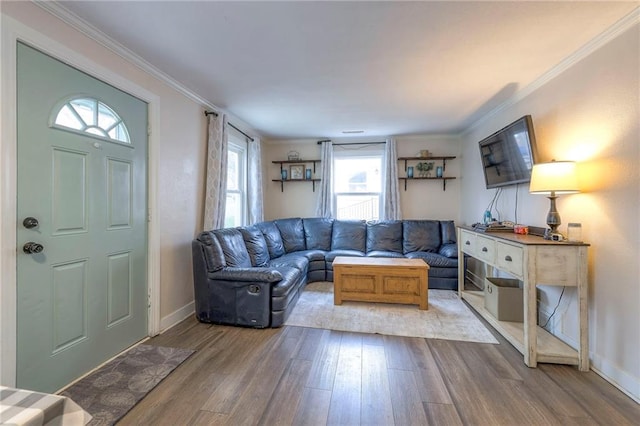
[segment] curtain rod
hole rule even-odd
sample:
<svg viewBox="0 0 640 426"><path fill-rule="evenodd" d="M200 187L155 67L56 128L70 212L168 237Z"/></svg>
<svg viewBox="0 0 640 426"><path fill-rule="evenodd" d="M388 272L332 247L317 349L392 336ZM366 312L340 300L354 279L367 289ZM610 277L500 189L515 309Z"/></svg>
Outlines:
<svg viewBox="0 0 640 426"><path fill-rule="evenodd" d="M250 136L231 123L229 122L227 122L228 125L239 132L247 138L252 141L254 141L254 138ZM206 111L204 112L205 116L212 115L214 115L216 118L218 115L218 113L213 111Z"/></svg>
<svg viewBox="0 0 640 426"><path fill-rule="evenodd" d="M332 143L333 145L338 146L359 145L369 145L382 144L386 144L386 141L380 141L378 142L363 142L343 143ZM320 145L324 142L332 142L329 140L321 140L323 141L318 141L317 144Z"/></svg>

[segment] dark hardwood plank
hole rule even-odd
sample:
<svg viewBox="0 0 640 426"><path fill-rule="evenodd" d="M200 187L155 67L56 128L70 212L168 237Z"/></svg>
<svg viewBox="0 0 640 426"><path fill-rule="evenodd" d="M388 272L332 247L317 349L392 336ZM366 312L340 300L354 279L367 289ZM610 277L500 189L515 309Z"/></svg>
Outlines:
<svg viewBox="0 0 640 426"><path fill-rule="evenodd" d="M453 404L451 397L436 363L425 339L415 338L411 338L408 342L409 349L417 380L417 386L423 402L427 403L446 404Z"/></svg>
<svg viewBox="0 0 640 426"><path fill-rule="evenodd" d="M322 336L329 333L329 331L320 329L310 328L306 328L304 336L298 352L295 357L297 359L308 360L313 361L316 357L319 348L320 348L322 341Z"/></svg>
<svg viewBox="0 0 640 426"><path fill-rule="evenodd" d="M427 425L427 420L426 415L418 389L413 371L388 369L395 424L398 425Z"/></svg>
<svg viewBox="0 0 640 426"><path fill-rule="evenodd" d="M342 332L336 331L327 331L321 335L322 336L313 366L306 386L317 389L322 389L331 391L333 388L342 337Z"/></svg>
<svg viewBox="0 0 640 426"><path fill-rule="evenodd" d="M261 330L202 324L190 318L145 343L159 345L196 349L195 353L154 389L120 421L119 425L258 425L311 425L344 424L354 425L473 424L591 425L600 424L633 425L640 417L640 406L593 372L582 373L570 366L542 364L536 369L526 367L520 354L498 334L499 345L353 333L297 327Z"/></svg>
<svg viewBox="0 0 640 426"><path fill-rule="evenodd" d="M406 337L392 336L385 336L383 337L387 362L387 367L391 369L404 369L413 370L413 364L408 346Z"/></svg>
<svg viewBox="0 0 640 426"><path fill-rule="evenodd" d="M266 351L262 360L257 362L247 371L246 375L251 377L242 393L237 399L235 406L229 417L229 424L238 425L253 425L257 424L265 411L283 374L291 362L293 356L297 351L301 342L300 335L295 332L300 329L287 328L282 330L275 344Z"/></svg>
<svg viewBox="0 0 640 426"><path fill-rule="evenodd" d="M586 414L600 424L631 425L638 425L640 421L640 405L592 372L580 372L574 368L565 368L555 365L540 365L540 370L548 374L556 384L568 393L574 395L580 395L577 399Z"/></svg>
<svg viewBox="0 0 640 426"><path fill-rule="evenodd" d="M335 378L327 423L329 425L360 425L361 402L362 348L362 339L361 335L345 332L342 336L336 370Z"/></svg>
<svg viewBox="0 0 640 426"><path fill-rule="evenodd" d="M311 388L305 388L297 412L291 425L318 426L326 425L331 401L331 391Z"/></svg>
<svg viewBox="0 0 640 426"><path fill-rule="evenodd" d="M394 420L392 402L391 398L384 346L363 345L362 352L362 383L361 424L368 425L378 425L385 426L393 423Z"/></svg>
<svg viewBox="0 0 640 426"><path fill-rule="evenodd" d="M311 369L312 361L295 359L291 362L281 378L275 391L259 423L266 426L280 424L287 425L292 423L302 398L302 394L299 390L303 389Z"/></svg>
<svg viewBox="0 0 640 426"><path fill-rule="evenodd" d="M454 426L463 425L462 421L459 416L456 407L452 404L443 404L423 402L423 406L427 419L427 423L430 425L441 425Z"/></svg>

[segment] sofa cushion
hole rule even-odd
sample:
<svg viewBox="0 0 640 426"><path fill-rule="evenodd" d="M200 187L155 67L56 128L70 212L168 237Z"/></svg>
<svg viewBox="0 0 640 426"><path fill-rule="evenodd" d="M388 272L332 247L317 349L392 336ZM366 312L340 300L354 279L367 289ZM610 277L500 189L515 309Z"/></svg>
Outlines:
<svg viewBox="0 0 640 426"><path fill-rule="evenodd" d="M309 260L306 256L295 253L290 253L275 259L270 260L269 265L271 267L279 268L282 267L292 267L297 269L301 271L306 274L307 270L308 270Z"/></svg>
<svg viewBox="0 0 640 426"><path fill-rule="evenodd" d="M366 252L366 222L363 220L335 220L333 226L331 250L353 250L361 252Z"/></svg>
<svg viewBox="0 0 640 426"><path fill-rule="evenodd" d="M292 218L288 219L279 219L274 221L280 233L286 254L291 252L305 250L306 247L305 242L305 237L303 224L301 218Z"/></svg>
<svg viewBox="0 0 640 426"><path fill-rule="evenodd" d="M306 244L307 249L314 249L325 250L327 251L331 249L331 243L333 224L333 220L326 218L304 218L303 222Z"/></svg>
<svg viewBox="0 0 640 426"><path fill-rule="evenodd" d="M402 244L403 238L402 229L402 221L373 221L367 222L366 241L366 252L377 251L382 251L403 253L403 248Z"/></svg>
<svg viewBox="0 0 640 426"><path fill-rule="evenodd" d="M219 242L225 257L226 265L229 267L241 267L239 268L251 267L251 261L241 232L236 228L229 228L227 229L219 229L213 231Z"/></svg>
<svg viewBox="0 0 640 426"><path fill-rule="evenodd" d="M454 258L449 258L436 253L426 252L421 251L417 252L408 253L404 256L411 259L421 259L425 261L431 268L455 268L457 272L458 260Z"/></svg>
<svg viewBox="0 0 640 426"><path fill-rule="evenodd" d="M362 251L343 249L345 250L333 250L327 253L325 257L327 264L327 269L332 269L332 263L336 257L340 256L355 257L362 257L366 254Z"/></svg>
<svg viewBox="0 0 640 426"><path fill-rule="evenodd" d="M227 266L226 263L224 254L218 240L211 231L204 231L196 239L202 243L202 250L208 272L215 272L220 270Z"/></svg>
<svg viewBox="0 0 640 426"><path fill-rule="evenodd" d="M441 233L439 221L433 220L405 220L403 224L403 250L404 254L418 251L433 252L437 252L441 244Z"/></svg>
<svg viewBox="0 0 640 426"><path fill-rule="evenodd" d="M254 225L239 229L243 237L251 262L253 266L261 267L267 264L270 260L268 248L266 241L262 233L258 227Z"/></svg>
<svg viewBox="0 0 640 426"><path fill-rule="evenodd" d="M441 242L444 246L444 244L451 244L456 243L457 239L456 238L456 230L455 226L454 221L440 221L441 229Z"/></svg>
<svg viewBox="0 0 640 426"><path fill-rule="evenodd" d="M438 252L439 254L449 258L453 258L457 259L458 257L457 243L451 243L449 244L443 244L440 248Z"/></svg>
<svg viewBox="0 0 640 426"><path fill-rule="evenodd" d="M323 250L305 250L300 252L296 254L303 255L306 257L311 261L323 261L325 260L325 256L327 252Z"/></svg>
<svg viewBox="0 0 640 426"><path fill-rule="evenodd" d="M402 258L405 256L401 253L395 252L395 251L373 250L374 251L367 252L366 255L368 257L377 257L396 258Z"/></svg>
<svg viewBox="0 0 640 426"><path fill-rule="evenodd" d="M263 234L268 248L270 258L276 258L284 255L285 251L284 247L279 230L278 229L274 222L269 221L267 222L263 222L256 224Z"/></svg>

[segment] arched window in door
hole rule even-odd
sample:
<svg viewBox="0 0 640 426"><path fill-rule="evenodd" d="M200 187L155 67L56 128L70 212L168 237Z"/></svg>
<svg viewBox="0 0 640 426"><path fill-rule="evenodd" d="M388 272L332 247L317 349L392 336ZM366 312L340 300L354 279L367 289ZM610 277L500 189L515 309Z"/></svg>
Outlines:
<svg viewBox="0 0 640 426"><path fill-rule="evenodd" d="M126 126L123 121L115 111L107 105L97 99L86 97L77 97L61 103L52 116L51 126L74 132L85 133L90 135L115 141L129 144L130 140L129 133Z"/></svg>

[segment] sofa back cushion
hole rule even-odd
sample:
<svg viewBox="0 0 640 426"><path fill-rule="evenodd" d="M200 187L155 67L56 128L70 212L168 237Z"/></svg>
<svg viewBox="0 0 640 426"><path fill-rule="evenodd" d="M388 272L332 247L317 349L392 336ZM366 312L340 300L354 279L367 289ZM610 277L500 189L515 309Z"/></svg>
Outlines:
<svg viewBox="0 0 640 426"><path fill-rule="evenodd" d="M305 218L303 221L305 236L306 246L308 250L314 249L327 251L331 250L331 243L333 224L333 220L326 218Z"/></svg>
<svg viewBox="0 0 640 426"><path fill-rule="evenodd" d="M437 252L441 244L441 237L440 222L435 220L405 220L403 223L403 250L405 254L416 251Z"/></svg>
<svg viewBox="0 0 640 426"><path fill-rule="evenodd" d="M291 218L287 219L279 219L274 221L280 233L283 244L286 253L297 251L302 251L306 249L304 230L303 223L301 218Z"/></svg>
<svg viewBox="0 0 640 426"><path fill-rule="evenodd" d="M219 242L225 257L226 265L229 267L251 267L251 261L241 232L236 228L229 228L227 229L219 229L213 231Z"/></svg>
<svg viewBox="0 0 640 426"><path fill-rule="evenodd" d="M440 221L441 231L441 239L442 245L449 244L453 244L457 242L456 234L456 230L455 226L454 221Z"/></svg>
<svg viewBox="0 0 640 426"><path fill-rule="evenodd" d="M221 270L226 266L225 257L217 238L215 236L212 231L205 231L198 235L197 239L201 244L205 262L208 272L215 272Z"/></svg>
<svg viewBox="0 0 640 426"><path fill-rule="evenodd" d="M269 221L267 222L263 222L256 224L263 234L268 248L270 258L273 259L283 256L285 253L283 242L281 237L280 232L274 222Z"/></svg>
<svg viewBox="0 0 640 426"><path fill-rule="evenodd" d="M335 220L333 226L331 250L355 250L365 252L366 248L366 222L363 220Z"/></svg>
<svg viewBox="0 0 640 426"><path fill-rule="evenodd" d="M387 221L373 221L367 222L366 241L366 246L367 252L376 251L385 251L403 253L403 232L402 221L389 220Z"/></svg>
<svg viewBox="0 0 640 426"><path fill-rule="evenodd" d="M442 245L449 244L453 244L457 242L456 234L456 230L455 226L454 221L440 221L441 229L441 239Z"/></svg>
<svg viewBox="0 0 640 426"><path fill-rule="evenodd" d="M243 237L251 262L253 266L262 267L266 265L270 260L268 248L266 241L260 229L257 226L253 225L239 229Z"/></svg>

